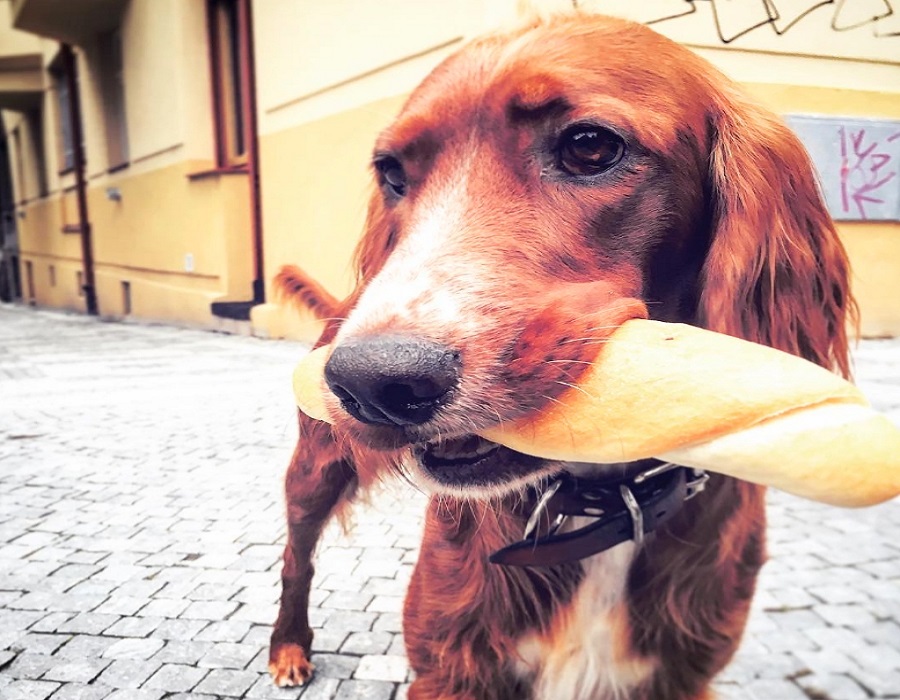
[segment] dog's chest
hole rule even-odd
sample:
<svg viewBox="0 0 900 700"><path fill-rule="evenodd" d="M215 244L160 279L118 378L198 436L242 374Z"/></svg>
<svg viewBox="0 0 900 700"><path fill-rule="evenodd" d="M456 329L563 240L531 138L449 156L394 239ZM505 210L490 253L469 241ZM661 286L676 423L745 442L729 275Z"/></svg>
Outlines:
<svg viewBox="0 0 900 700"><path fill-rule="evenodd" d="M552 621L550 630L543 634L529 634L519 640L518 650L521 657L518 668L521 677L532 685L534 700L624 700L631 697L631 691L649 677L654 667L653 661L636 656L630 649L628 614L625 596L627 576L635 551L634 543L628 542L585 560L585 575L572 600Z"/></svg>

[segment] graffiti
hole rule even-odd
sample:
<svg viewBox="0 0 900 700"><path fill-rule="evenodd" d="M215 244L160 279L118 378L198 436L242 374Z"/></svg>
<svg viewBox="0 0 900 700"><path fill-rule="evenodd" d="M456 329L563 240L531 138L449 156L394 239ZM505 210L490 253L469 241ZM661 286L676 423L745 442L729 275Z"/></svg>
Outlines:
<svg viewBox="0 0 900 700"><path fill-rule="evenodd" d="M657 24L671 21L698 12L699 3L711 4L716 34L721 43L728 44L747 34L769 30L779 36L787 33L800 22L812 14L831 13L829 25L834 32L843 32L871 25L874 38L900 37L900 3L896 0L646 0L642 2L611 0L596 2L581 0L580 4L591 4L598 9L602 8L647 24Z"/></svg>
<svg viewBox="0 0 900 700"><path fill-rule="evenodd" d="M896 120L804 115L787 115L787 121L800 138L810 155L818 173L823 193L830 212L836 220L900 221L900 121Z"/></svg>
<svg viewBox="0 0 900 700"><path fill-rule="evenodd" d="M854 214L864 220L871 218L867 207L885 205L888 190L884 187L899 175L891 153L884 150L882 142L869 137L865 128L851 129L839 126L841 159L840 176L841 206L844 214ZM884 139L887 144L900 140L900 129Z"/></svg>

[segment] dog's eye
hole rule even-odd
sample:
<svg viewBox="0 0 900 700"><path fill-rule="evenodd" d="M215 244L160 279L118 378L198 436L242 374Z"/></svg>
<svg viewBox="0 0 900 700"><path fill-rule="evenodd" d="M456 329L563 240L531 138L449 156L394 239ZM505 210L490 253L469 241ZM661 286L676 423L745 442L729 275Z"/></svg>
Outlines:
<svg viewBox="0 0 900 700"><path fill-rule="evenodd" d="M558 166L569 175L584 176L599 174L611 168L621 160L625 151L625 144L619 136L610 130L600 127L588 125L578 125L571 127L562 134L558 146Z"/></svg>
<svg viewBox="0 0 900 700"><path fill-rule="evenodd" d="M407 186L407 177L402 165L394 156L384 156L377 159L374 164L379 176L380 184L385 187L394 195L398 197L402 197L406 194Z"/></svg>

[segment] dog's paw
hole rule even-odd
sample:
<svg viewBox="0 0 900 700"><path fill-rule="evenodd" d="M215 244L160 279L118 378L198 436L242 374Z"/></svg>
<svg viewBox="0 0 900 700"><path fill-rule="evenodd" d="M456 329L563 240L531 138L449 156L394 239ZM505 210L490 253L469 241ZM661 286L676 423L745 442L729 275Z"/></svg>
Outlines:
<svg viewBox="0 0 900 700"><path fill-rule="evenodd" d="M288 643L281 646L272 654L268 667L269 672L276 686L282 687L302 685L311 678L315 667L308 659L306 653L300 645Z"/></svg>

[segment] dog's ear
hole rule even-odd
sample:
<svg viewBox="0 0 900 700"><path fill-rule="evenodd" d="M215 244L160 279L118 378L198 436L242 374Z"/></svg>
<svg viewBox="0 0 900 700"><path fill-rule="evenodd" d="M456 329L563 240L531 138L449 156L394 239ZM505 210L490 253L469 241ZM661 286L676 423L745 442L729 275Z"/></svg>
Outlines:
<svg viewBox="0 0 900 700"><path fill-rule="evenodd" d="M856 320L856 307L850 294L847 256L822 198L810 159L800 141L779 118L731 91L723 91L711 120L712 132L710 172L713 207L711 246L703 270L699 320L710 329L754 340L795 354L848 375L847 322Z"/></svg>

